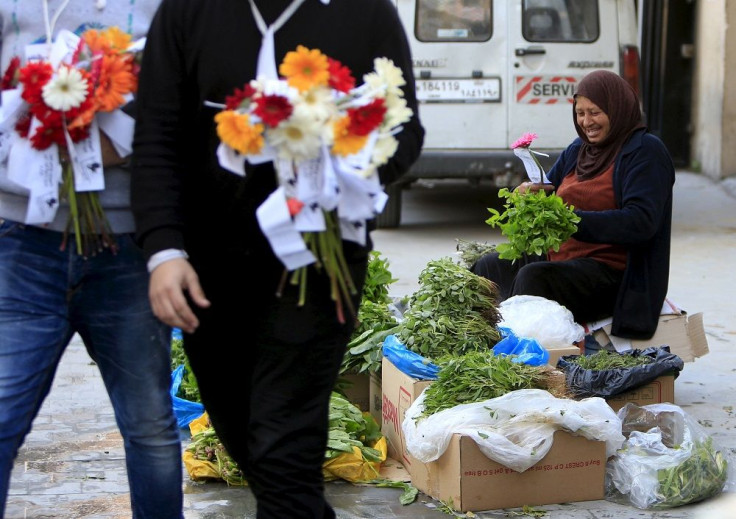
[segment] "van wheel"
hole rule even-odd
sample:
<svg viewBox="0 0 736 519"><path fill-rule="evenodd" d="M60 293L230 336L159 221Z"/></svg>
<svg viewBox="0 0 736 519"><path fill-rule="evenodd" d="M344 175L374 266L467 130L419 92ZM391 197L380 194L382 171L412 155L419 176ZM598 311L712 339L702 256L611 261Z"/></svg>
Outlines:
<svg viewBox="0 0 736 519"><path fill-rule="evenodd" d="M385 186L384 191L389 196L383 210L376 218L376 222L377 228L394 228L398 227L400 223L402 204L402 193L403 189L401 183L395 183Z"/></svg>

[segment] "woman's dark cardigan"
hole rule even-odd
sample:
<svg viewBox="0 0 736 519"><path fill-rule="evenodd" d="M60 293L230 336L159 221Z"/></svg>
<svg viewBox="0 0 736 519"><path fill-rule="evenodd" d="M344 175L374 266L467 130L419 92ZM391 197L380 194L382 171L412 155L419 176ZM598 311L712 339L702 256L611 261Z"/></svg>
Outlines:
<svg viewBox="0 0 736 519"><path fill-rule="evenodd" d="M668 289L673 187L675 179L675 170L667 149L659 138L642 129L636 131L624 145L615 162L613 180L616 209L603 211L574 210L581 220L573 237L583 242L616 244L627 247L627 263L614 310L612 329L612 335L633 339L649 339L655 333L664 300ZM578 137L562 154L548 173L548 177L557 189L567 174L574 171L582 141Z"/></svg>

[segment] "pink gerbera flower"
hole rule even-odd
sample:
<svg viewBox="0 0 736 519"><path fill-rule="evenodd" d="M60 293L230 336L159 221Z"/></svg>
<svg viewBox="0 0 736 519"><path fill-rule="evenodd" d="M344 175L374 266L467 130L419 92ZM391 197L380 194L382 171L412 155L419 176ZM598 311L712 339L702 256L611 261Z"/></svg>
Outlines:
<svg viewBox="0 0 736 519"><path fill-rule="evenodd" d="M529 132L524 134L511 145L511 149L522 148L529 148L531 144L538 136L536 133Z"/></svg>

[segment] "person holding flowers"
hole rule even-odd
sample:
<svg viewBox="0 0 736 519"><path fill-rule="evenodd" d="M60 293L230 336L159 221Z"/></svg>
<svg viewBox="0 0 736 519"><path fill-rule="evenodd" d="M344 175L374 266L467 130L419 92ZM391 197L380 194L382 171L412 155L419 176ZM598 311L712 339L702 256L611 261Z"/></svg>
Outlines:
<svg viewBox="0 0 736 519"><path fill-rule="evenodd" d="M398 179L418 157L425 134L418 117L409 45L395 7L390 0L164 0L150 28L141 70L133 158L133 199L138 239L149 259L151 300L155 312L166 324L182 328L184 347L214 429L245 476L257 500L258 518L335 518L335 513L325 499L322 469L327 441L329 400L355 320L371 247L369 230L386 197L381 186Z"/></svg>
<svg viewBox="0 0 736 519"><path fill-rule="evenodd" d="M133 240L134 222L130 204L130 173L126 163L132 147L133 119L124 112L136 91L138 66L134 46L145 35L159 1L113 2L86 0L25 0L0 4L2 27L2 103L0 107L0 517L4 516L14 460L51 386L59 361L74 335L78 334L102 375L124 443L132 516L137 519L181 519L183 515L181 440L169 392L171 329L154 316L147 296L148 276L143 252ZM71 516L73 511L65 513L61 504L58 516Z"/></svg>
<svg viewBox="0 0 736 519"><path fill-rule="evenodd" d="M577 85L572 111L573 122L578 136L561 155L547 174L550 183L526 182L517 187L520 192L543 190L555 191L580 219L576 232L556 250L542 256L527 255L514 261L499 258L495 251L484 255L471 266L472 271L495 282L503 299L517 295L541 296L564 305L581 325L613 316L612 333L622 338L649 339L655 332L668 287L673 186L676 174L671 158L662 140L649 133L643 122L638 96L626 81L613 72L600 70L589 73ZM535 134L528 134L514 145L529 148Z"/></svg>

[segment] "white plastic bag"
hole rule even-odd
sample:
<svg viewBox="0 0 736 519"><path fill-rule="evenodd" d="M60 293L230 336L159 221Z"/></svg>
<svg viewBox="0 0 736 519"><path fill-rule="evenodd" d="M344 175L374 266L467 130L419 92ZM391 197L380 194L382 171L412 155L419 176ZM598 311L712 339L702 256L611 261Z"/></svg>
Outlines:
<svg viewBox="0 0 736 519"><path fill-rule="evenodd" d="M635 506L641 509L665 509L700 501L721 493L725 488L729 473L733 473L733 468L726 458L726 452L716 446L713 440L697 422L676 405L663 403L644 406L628 404L618 411L618 415L622 422L622 429L629 434L622 447L606 466L606 499Z"/></svg>
<svg viewBox="0 0 736 519"><path fill-rule="evenodd" d="M604 399L597 397L584 399L579 401L557 398L545 390L537 389L523 389L508 393L500 397L475 403L463 404L441 411L427 417L421 417L426 389L407 410L402 426L408 452L417 459L426 463L438 459L447 448L453 434L458 433L472 438L486 457L521 473L539 462L551 448L555 430L565 430L593 440L606 441L607 456L613 455L624 441L620 420Z"/></svg>
<svg viewBox="0 0 736 519"><path fill-rule="evenodd" d="M500 303L499 308L502 318L498 326L504 326L510 328L517 336L534 338L545 348L550 349L567 347L584 339L585 332L583 327L575 322L573 315L568 309L556 302L539 296L521 295L511 297Z"/></svg>

